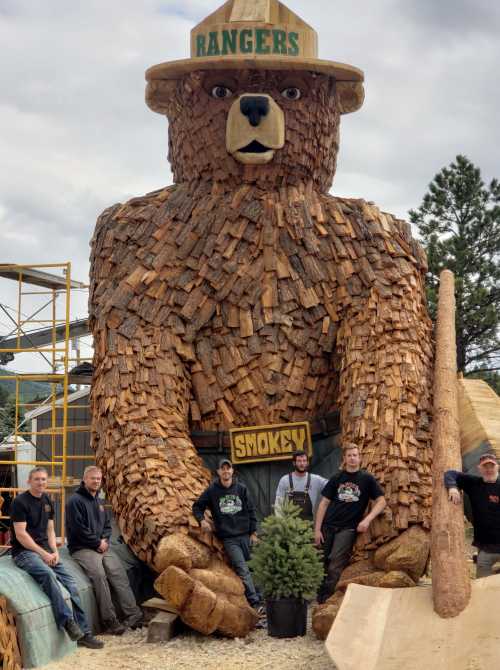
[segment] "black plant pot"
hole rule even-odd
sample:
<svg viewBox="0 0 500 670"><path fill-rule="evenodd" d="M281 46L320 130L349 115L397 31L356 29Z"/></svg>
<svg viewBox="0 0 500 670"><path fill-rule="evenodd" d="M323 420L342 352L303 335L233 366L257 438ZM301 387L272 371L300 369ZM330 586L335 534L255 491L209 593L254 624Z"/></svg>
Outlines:
<svg viewBox="0 0 500 670"><path fill-rule="evenodd" d="M272 637L283 638L288 638L306 635L307 623L307 602L300 598L282 598L274 600L270 599L266 601L268 634Z"/></svg>

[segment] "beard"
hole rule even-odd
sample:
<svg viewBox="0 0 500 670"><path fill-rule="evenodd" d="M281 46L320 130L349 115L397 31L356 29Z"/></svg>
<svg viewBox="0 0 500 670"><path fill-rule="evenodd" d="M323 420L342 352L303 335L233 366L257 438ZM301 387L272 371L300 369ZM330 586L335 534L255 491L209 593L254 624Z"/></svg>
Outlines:
<svg viewBox="0 0 500 670"><path fill-rule="evenodd" d="M295 465L295 470L298 472L303 473L307 471L308 469L308 465L304 466L301 466Z"/></svg>

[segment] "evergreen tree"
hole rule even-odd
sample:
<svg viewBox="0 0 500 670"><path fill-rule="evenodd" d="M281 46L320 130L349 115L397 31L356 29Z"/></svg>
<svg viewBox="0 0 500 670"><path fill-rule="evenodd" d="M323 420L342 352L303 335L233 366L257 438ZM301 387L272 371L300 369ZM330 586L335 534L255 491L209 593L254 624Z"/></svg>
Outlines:
<svg viewBox="0 0 500 670"><path fill-rule="evenodd" d="M0 408L0 441L12 434L15 430L16 420L16 404L14 396L9 396L4 406ZM22 411L20 408L18 419L18 427L22 420ZM24 428L19 429L24 431Z"/></svg>
<svg viewBox="0 0 500 670"><path fill-rule="evenodd" d="M434 178L418 209L409 211L410 220L418 227L422 241L427 253L429 266L428 283L428 300L431 316L435 318L440 271L450 269L455 276L457 352L458 370L467 373L489 373L500 370L500 182L494 178L488 187L483 182L480 171L467 157L459 155L449 166L442 169Z"/></svg>
<svg viewBox="0 0 500 670"><path fill-rule="evenodd" d="M264 520L261 527L261 539L253 551L253 556L249 564L253 571L256 582L262 590L264 597L274 599L294 597L298 598L311 599L315 596L323 577L323 564L319 553L313 545L314 536L311 522L299 518L300 509L291 503L286 502L281 506L280 515L271 515Z"/></svg>

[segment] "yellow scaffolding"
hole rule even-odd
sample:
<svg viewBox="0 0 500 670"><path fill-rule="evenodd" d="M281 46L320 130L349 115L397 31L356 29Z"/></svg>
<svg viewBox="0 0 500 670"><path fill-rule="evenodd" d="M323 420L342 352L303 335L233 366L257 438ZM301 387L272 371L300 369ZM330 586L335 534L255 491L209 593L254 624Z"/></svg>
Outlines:
<svg viewBox="0 0 500 670"><path fill-rule="evenodd" d="M7 312L0 299L0 307L13 325L8 336L0 337L0 353L4 358L10 354L39 353L47 370L42 372L10 374L0 370L0 380L10 381L15 387L15 413L10 441L13 446L13 459L4 459L0 451L0 466L11 466L17 475L23 468L41 466L46 467L49 473L49 493L59 499L60 505L59 521L56 533L64 543L64 511L67 489L75 486L80 480L68 476L68 462L93 460L93 456L86 454L68 454L68 436L72 433L90 431L90 425L70 425L68 420L69 368L72 361L82 362L79 352L76 360L70 356L70 322L71 290L89 288L84 284L71 280L71 263L30 265L0 264L0 278L17 282L17 304L13 314ZM27 408L30 414L44 408L50 414L49 425L41 430L32 431L24 423L23 414ZM25 388L29 382L42 382L50 387L50 393L38 402L27 402ZM18 480L16 486L2 487L0 481L0 494L7 493L14 496L27 488ZM34 458L19 459L18 455L23 445L30 444ZM48 439L50 446L45 454L41 451L39 441ZM26 317L25 306L27 299L30 303L31 315ZM44 326L42 339L39 330L29 330L34 326ZM70 405L74 408L88 408L88 404ZM3 515L0 503L0 520L9 519L8 515ZM8 546L0 543L0 549Z"/></svg>

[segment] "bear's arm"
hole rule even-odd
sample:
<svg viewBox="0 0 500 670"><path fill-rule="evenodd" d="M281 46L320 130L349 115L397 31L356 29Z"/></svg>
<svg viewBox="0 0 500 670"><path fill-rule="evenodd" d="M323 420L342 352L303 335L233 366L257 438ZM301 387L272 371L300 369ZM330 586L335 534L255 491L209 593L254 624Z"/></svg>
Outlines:
<svg viewBox="0 0 500 670"><path fill-rule="evenodd" d="M342 320L337 342L341 361L339 395L343 441L353 442L361 446L364 466L377 477L384 490L388 506L386 513L373 522L371 528L371 541L379 544L415 523L430 527L431 465L430 422L432 373L432 332L425 301L425 255L410 237L408 225L380 212L376 207L360 201L345 217L350 224L352 249L358 252L350 256L358 256L352 263L353 274L348 282Z"/></svg>
<svg viewBox="0 0 500 670"><path fill-rule="evenodd" d="M124 537L140 558L150 563L159 540L165 535L196 524L191 513L191 504L207 484L209 477L189 438L189 414L192 391L188 368L195 355L175 332L173 317L161 274L145 256L158 229L154 218L160 205L152 197L108 209L100 216L92 243L90 309L91 328L94 336L94 381L91 396L93 418L92 435L97 461L104 471L108 495Z"/></svg>

